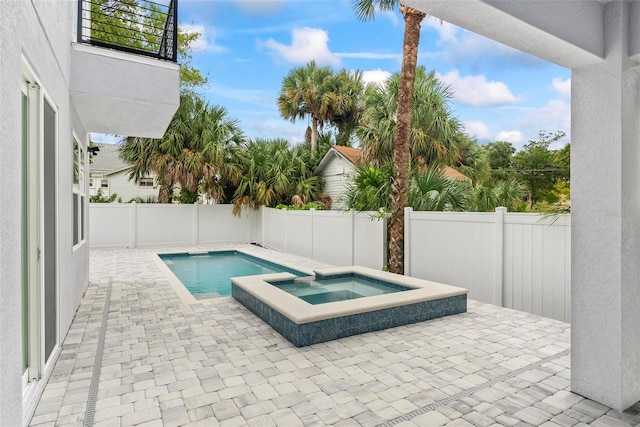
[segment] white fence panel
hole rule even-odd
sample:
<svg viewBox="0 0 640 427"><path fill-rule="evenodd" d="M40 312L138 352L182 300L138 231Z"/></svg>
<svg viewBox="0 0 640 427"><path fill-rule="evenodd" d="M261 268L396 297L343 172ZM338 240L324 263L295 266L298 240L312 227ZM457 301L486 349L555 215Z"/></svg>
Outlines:
<svg viewBox="0 0 640 427"><path fill-rule="evenodd" d="M351 212L333 211L316 211L314 216L313 229L314 259L338 266L353 265L353 220Z"/></svg>
<svg viewBox="0 0 640 427"><path fill-rule="evenodd" d="M504 276L505 280L504 297L504 306L553 318L568 321L570 320L570 280L571 276L570 259L570 216L548 217L530 214L506 214L504 224Z"/></svg>
<svg viewBox="0 0 640 427"><path fill-rule="evenodd" d="M263 215L262 224L262 240L260 243L265 247L285 252L286 244L285 245L286 239L285 217L286 211L282 210L266 208L261 209Z"/></svg>
<svg viewBox="0 0 640 427"><path fill-rule="evenodd" d="M193 244L195 241L193 216L194 218L194 205L164 204L165 205L147 204L131 204L136 212L136 246L143 246L172 245L184 245Z"/></svg>
<svg viewBox="0 0 640 427"><path fill-rule="evenodd" d="M92 247L127 247L134 246L134 238L133 211L129 205L121 204L90 204L89 227L89 242Z"/></svg>
<svg viewBox="0 0 640 427"><path fill-rule="evenodd" d="M241 242L250 242L252 238L252 233L253 217L257 216L256 211L252 210L242 210L239 216L232 213L233 205L193 205L197 207L197 234L198 243Z"/></svg>
<svg viewBox="0 0 640 427"><path fill-rule="evenodd" d="M193 245L224 242L237 242L248 243L253 240L252 226L256 221L257 211L249 210L243 211L241 216L233 216L231 205L200 205L142 204L133 203L129 204L90 204L90 227L89 234L91 247L125 247L175 245Z"/></svg>
<svg viewBox="0 0 640 427"><path fill-rule="evenodd" d="M495 288L496 278L494 266L495 250L494 214L470 213L461 216L456 213L438 212L411 212L407 240L409 269L405 266L408 275L434 281L467 288L470 298L494 304L500 304L500 297Z"/></svg>
<svg viewBox="0 0 640 427"><path fill-rule="evenodd" d="M535 214L505 213L505 209L500 208L494 213L413 212L410 208L406 212L405 270L407 275L468 288L470 298L564 321L570 322L570 284L571 278L570 215L550 216Z"/></svg>
<svg viewBox="0 0 640 427"><path fill-rule="evenodd" d="M286 233L285 252L303 256L309 258L313 258L313 211L284 211L286 227Z"/></svg>
<svg viewBox="0 0 640 427"><path fill-rule="evenodd" d="M261 222L262 236L260 243L267 248L275 249L340 266L356 264L378 269L382 268L386 262L386 222L382 220L370 220L370 213L356 214L352 212L311 210L307 211L288 211L270 208L261 208L262 214Z"/></svg>
<svg viewBox="0 0 640 427"><path fill-rule="evenodd" d="M387 241L386 222L384 221L372 218L371 213L356 213L354 217L353 246L353 265L359 265L368 266L372 268L380 268L387 264Z"/></svg>

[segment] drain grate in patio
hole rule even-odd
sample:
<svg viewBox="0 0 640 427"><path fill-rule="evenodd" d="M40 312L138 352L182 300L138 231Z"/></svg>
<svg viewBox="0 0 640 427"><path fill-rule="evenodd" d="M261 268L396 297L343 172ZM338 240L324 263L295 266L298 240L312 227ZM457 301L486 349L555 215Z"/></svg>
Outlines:
<svg viewBox="0 0 640 427"><path fill-rule="evenodd" d="M425 414L438 408L444 406L471 395L481 390L488 388L505 381L527 371L541 366L551 361L565 356L569 354L571 350L567 350L540 360L536 362L495 378L492 380L482 384L463 391L454 395L420 408L401 416L389 420L375 427L386 427L393 426L402 422L409 421L413 418Z"/></svg>
<svg viewBox="0 0 640 427"><path fill-rule="evenodd" d="M109 278L105 300L98 341L89 391L87 401L87 406L83 423L84 427L89 427L93 425L100 375L102 364L103 355L106 331L112 287L112 278Z"/></svg>

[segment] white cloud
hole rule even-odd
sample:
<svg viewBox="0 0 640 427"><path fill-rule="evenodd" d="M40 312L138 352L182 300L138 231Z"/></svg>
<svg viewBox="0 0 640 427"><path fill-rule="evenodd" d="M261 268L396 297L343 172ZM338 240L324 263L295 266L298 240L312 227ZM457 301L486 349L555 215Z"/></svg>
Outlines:
<svg viewBox="0 0 640 427"><path fill-rule="evenodd" d="M191 33L195 32L199 33L199 37L191 43L191 47L196 51L200 51L216 53L223 53L228 51L228 49L215 43L216 36L216 32L213 27L209 27L199 24L179 24L180 31L190 32Z"/></svg>
<svg viewBox="0 0 640 427"><path fill-rule="evenodd" d="M330 65L339 66L341 63L340 58L330 51L328 45L329 37L327 32L321 29L305 27L303 28L296 28L292 30L292 41L291 45L286 45L278 42L271 38L265 41L259 41L258 45L268 49L275 56L283 59L290 63L301 64L314 60L321 65Z"/></svg>
<svg viewBox="0 0 640 427"><path fill-rule="evenodd" d="M452 24L434 17L429 17L423 21L422 26L426 28L430 28L435 30L438 32L440 39L438 42L440 44L447 42L456 42L456 35L461 31L460 28Z"/></svg>
<svg viewBox="0 0 640 427"><path fill-rule="evenodd" d="M458 71L454 70L444 75L438 75L439 79L451 87L453 94L453 98L461 104L473 106L484 106L500 104L514 103L518 100L511 92L505 83L497 81L487 81L486 77L482 75L468 76L461 77Z"/></svg>
<svg viewBox="0 0 640 427"><path fill-rule="evenodd" d="M532 132L536 137L541 130L548 132L564 131L568 136L549 147L552 149L557 149L562 147L566 142L570 140L571 122L571 107L569 103L561 99L555 99L550 101L542 107L528 114L523 118L523 122Z"/></svg>
<svg viewBox="0 0 640 427"><path fill-rule="evenodd" d="M563 98L570 99L571 95L571 77L564 80L560 78L554 78L552 82L552 86L555 91Z"/></svg>
<svg viewBox="0 0 640 427"><path fill-rule="evenodd" d="M487 125L487 124L479 120L475 120L464 123L464 127L467 134L479 140L487 140L492 139L492 134Z"/></svg>
<svg viewBox="0 0 640 427"><path fill-rule="evenodd" d="M382 70L378 68L379 69L363 71L362 76L362 80L367 84L382 84L391 76L390 72Z"/></svg>
<svg viewBox="0 0 640 427"><path fill-rule="evenodd" d="M523 135L521 131L517 130L506 130L504 131L500 131L495 139L498 141L504 141L509 142L513 144L518 148L520 144L523 140Z"/></svg>

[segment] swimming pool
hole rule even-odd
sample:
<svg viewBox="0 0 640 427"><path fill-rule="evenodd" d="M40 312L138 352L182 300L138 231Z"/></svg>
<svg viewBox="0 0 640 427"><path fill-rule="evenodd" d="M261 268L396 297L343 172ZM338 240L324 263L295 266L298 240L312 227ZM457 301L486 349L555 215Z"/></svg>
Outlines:
<svg viewBox="0 0 640 427"><path fill-rule="evenodd" d="M186 289L197 299L204 299L231 295L231 277L237 277L287 272L299 277L308 276L309 274L269 261L237 251L210 251L212 252L191 253L158 254L159 257Z"/></svg>
<svg viewBox="0 0 640 427"><path fill-rule="evenodd" d="M275 281L269 283L309 303L314 305L361 298L410 290L411 288L377 280L372 279L364 276L352 274L335 277L331 277L321 280L306 280L300 281L296 280L281 282Z"/></svg>
<svg viewBox="0 0 640 427"><path fill-rule="evenodd" d="M316 285L299 283L303 281L288 273L282 273L265 276L256 276L232 278L232 296L297 347L305 346L345 337L467 312L467 289L390 273L359 266L348 266L315 270ZM360 294L366 291L357 282L361 279L375 284L367 292L381 284L394 290L367 296ZM307 290L313 286L324 291L315 294L311 299L318 299L315 304L302 298L307 287L306 296L313 295ZM292 293L304 293L297 296ZM353 299L354 294L360 295Z"/></svg>

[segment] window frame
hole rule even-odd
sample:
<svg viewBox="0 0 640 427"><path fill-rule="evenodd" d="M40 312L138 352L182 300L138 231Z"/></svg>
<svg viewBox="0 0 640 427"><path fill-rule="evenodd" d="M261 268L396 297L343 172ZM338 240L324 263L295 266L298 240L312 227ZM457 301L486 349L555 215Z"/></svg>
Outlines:
<svg viewBox="0 0 640 427"><path fill-rule="evenodd" d="M72 247L74 252L83 246L87 240L87 233L86 229L87 219L87 211L86 204L87 198L86 194L87 178L87 166L88 162L86 145L82 143L75 132L73 130L72 135L73 165L72 198ZM75 170L76 164L79 169Z"/></svg>

